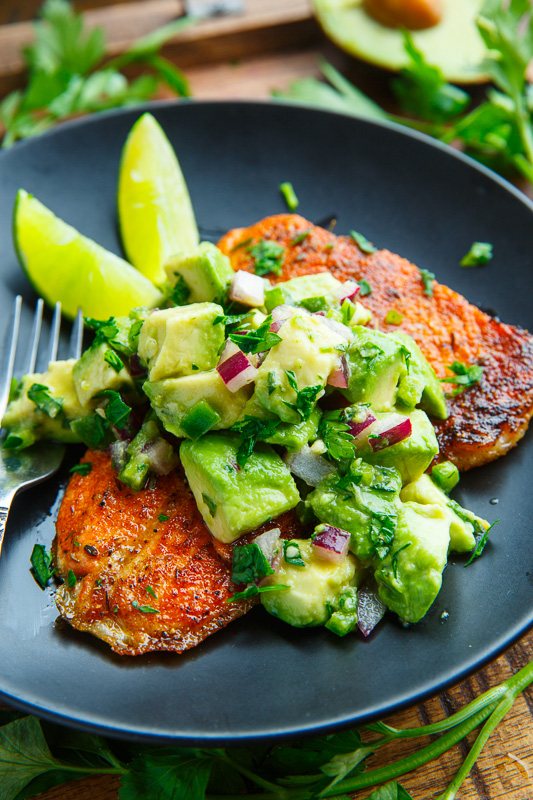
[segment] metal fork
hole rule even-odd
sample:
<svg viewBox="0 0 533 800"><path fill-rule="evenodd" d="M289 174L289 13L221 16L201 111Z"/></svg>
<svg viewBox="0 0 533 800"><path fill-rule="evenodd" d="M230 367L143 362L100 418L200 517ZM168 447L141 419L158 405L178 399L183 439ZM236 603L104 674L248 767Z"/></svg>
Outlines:
<svg viewBox="0 0 533 800"><path fill-rule="evenodd" d="M64 445L47 441L32 446L19 452L0 449L0 555L11 503L18 492L27 489L48 478L58 470L65 453ZM26 358L22 374L32 374L42 365L41 371L46 370L49 362L56 360L58 351L61 320L61 304L57 303L54 310L48 344L46 360L39 353L43 316L44 301L39 299L36 305L30 337L28 342ZM7 328L3 347L0 357L0 420L3 416L7 406L17 353L22 336L21 324L22 298L19 294L15 299L14 307ZM70 357L79 358L81 354L83 335L83 315L79 312L72 328L69 350Z"/></svg>

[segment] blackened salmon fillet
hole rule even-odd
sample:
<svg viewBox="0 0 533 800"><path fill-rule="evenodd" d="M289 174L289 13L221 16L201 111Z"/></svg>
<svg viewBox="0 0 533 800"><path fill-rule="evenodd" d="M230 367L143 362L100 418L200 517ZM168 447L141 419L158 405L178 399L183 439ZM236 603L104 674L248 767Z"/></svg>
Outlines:
<svg viewBox="0 0 533 800"><path fill-rule="evenodd" d="M407 260L386 250L366 254L351 237L337 236L293 213L268 217L248 228L234 229L223 237L218 246L230 257L233 269L253 271L254 263L250 247L264 239L274 241L286 248L280 275L267 275L273 282L284 281L301 275L328 271L341 281L349 279L367 280L372 293L360 299L373 313L370 325L386 332L401 330L413 337L439 377L453 376L447 367L455 361L484 368L481 380L449 400L449 418L443 421L433 420L440 446L440 458L452 460L461 471L481 465L504 455L524 435L533 412L533 336L523 329L498 321L474 306L458 293L435 281L431 297L425 294L421 271ZM404 316L400 327L385 322L385 317L392 307ZM453 390L453 385L443 384L445 390Z"/></svg>
<svg viewBox="0 0 533 800"><path fill-rule="evenodd" d="M55 597L62 617L74 627L103 639L119 654L137 655L155 650L181 652L196 645L249 610L254 601L229 601L236 588L231 582L232 547L216 542L205 525L181 469L157 479L155 486L136 493L118 481L107 453L88 451L82 461L93 466L87 475L74 474L70 480L58 514L54 554L58 575L64 582ZM285 514L256 532L278 526L286 538L297 536L301 527L293 515Z"/></svg>

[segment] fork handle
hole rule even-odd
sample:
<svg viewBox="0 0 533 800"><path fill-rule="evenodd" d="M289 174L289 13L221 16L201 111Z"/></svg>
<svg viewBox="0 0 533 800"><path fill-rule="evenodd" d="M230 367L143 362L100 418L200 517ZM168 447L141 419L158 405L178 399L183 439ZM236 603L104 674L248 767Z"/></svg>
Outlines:
<svg viewBox="0 0 533 800"><path fill-rule="evenodd" d="M0 497L0 556L2 549L2 545L8 517L12 501L15 493L11 492Z"/></svg>

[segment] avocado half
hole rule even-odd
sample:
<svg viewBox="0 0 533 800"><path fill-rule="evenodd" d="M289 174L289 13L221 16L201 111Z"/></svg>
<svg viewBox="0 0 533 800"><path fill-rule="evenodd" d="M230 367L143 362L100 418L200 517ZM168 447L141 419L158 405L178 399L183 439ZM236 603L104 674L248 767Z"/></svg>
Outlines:
<svg viewBox="0 0 533 800"><path fill-rule="evenodd" d="M480 70L479 66L487 54L487 50L476 26L476 19L483 5L483 0L443 0L443 18L435 27L410 32L414 42L431 65L439 67L446 79L454 83L478 83L488 80L488 76ZM387 27L374 20L364 9L362 0L312 0L315 13L326 35L349 54L384 68L395 71L407 65L409 61L404 49L404 38L401 30Z"/></svg>

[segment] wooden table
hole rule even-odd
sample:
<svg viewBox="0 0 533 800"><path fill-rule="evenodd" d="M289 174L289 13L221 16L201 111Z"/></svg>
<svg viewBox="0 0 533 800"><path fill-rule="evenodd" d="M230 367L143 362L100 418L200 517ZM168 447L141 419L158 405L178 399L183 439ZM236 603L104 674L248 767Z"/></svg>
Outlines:
<svg viewBox="0 0 533 800"><path fill-rule="evenodd" d="M185 32L165 48L165 54L186 70L194 96L200 99L267 99L273 89L285 87L293 80L304 75L318 75L317 57L323 54L361 88L383 104L390 105L392 101L387 88L387 76L378 70L351 60L326 41L313 20L306 0L246 0L246 13L239 17L208 20ZM531 800L533 795L533 689L529 687L495 733L458 796L463 800ZM529 633L496 660L467 680L438 696L395 715L386 721L397 727L415 727L449 716L482 692L504 680L528 663L533 656L533 633ZM91 7L90 20L107 28L110 55L119 52L133 38L172 19L180 9L177 0L140 0L107 5L111 0L86 0L76 6ZM31 38L31 29L23 20L30 18L38 4L38 0L5 0L0 5L0 96L21 82L22 70L19 48ZM463 742L439 760L402 779L402 783L416 800L429 800L441 792L452 777L468 751L468 742ZM118 800L118 779L102 776L59 787L40 796L45 800ZM403 742L391 746L370 762L371 766L382 764L394 756L404 755L417 747L415 742ZM530 768L531 778L524 767L511 756L521 758ZM371 791L366 789L355 797L364 799Z"/></svg>

